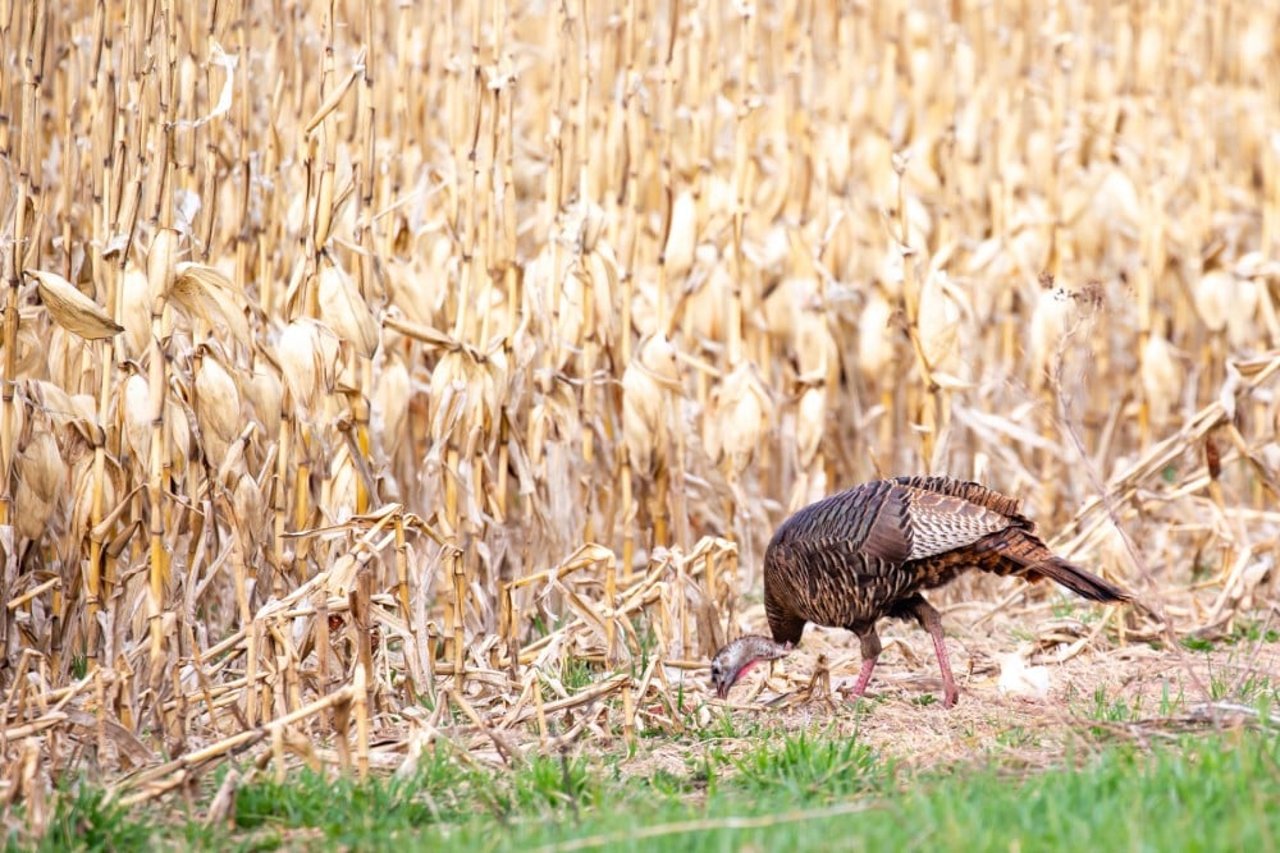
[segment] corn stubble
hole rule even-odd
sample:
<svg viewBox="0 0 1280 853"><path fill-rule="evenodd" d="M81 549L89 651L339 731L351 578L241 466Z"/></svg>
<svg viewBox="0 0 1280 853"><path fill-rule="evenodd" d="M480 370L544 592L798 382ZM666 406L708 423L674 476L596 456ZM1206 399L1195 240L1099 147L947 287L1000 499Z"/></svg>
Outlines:
<svg viewBox="0 0 1280 853"><path fill-rule="evenodd" d="M0 21L5 383L0 408L4 803L27 800L38 823L48 784L92 755L131 802L168 791L249 746L277 768L321 761L367 773L442 737L465 760L518 762L529 738L549 749L584 736L686 726L674 688L738 623L769 532L782 515L836 488L883 474L944 471L1023 495L1065 556L1092 562L1169 607L1162 618L1137 612L1098 643L1223 626L1262 602L1274 584L1278 400L1267 381L1277 369L1277 175L1274 7L1244 3L1143 9L1092 4L951 4L952 19L894 3L514 2L415 4L92 2L6 4ZM565 683L581 660L603 669L586 688ZM941 597L957 601L993 579L965 579ZM1192 587L1192 554L1214 575Z"/></svg>

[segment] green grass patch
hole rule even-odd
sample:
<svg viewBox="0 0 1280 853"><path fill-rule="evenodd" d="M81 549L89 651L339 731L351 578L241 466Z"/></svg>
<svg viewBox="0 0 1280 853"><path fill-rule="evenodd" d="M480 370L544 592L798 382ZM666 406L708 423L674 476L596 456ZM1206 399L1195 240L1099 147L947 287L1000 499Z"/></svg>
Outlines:
<svg viewBox="0 0 1280 853"><path fill-rule="evenodd" d="M238 789L232 826L215 827L107 806L93 789L60 793L49 832L39 846L45 850L278 849L404 849L529 850L550 845L579 849L709 851L745 849L893 849L926 847L957 850L1072 849L1271 849L1280 834L1280 738L1255 732L1179 737L1149 751L1129 743L1113 743L1087 755L1068 756L1068 766L1032 773L995 762L914 773L883 759L855 739L819 732L762 738L756 747L731 758L713 743L687 757L684 769L628 773L621 757L541 757L509 772L495 774L462 767L443 752L429 753L410 780L376 779L364 784L300 771L283 784L259 780ZM1028 733L1012 730L1006 743L1026 744ZM8 849L25 849L11 835Z"/></svg>
<svg viewBox="0 0 1280 853"><path fill-rule="evenodd" d="M1205 638L1192 636L1187 636L1181 639L1182 646L1190 651L1203 652L1207 653L1213 651L1215 647L1215 643L1211 640Z"/></svg>

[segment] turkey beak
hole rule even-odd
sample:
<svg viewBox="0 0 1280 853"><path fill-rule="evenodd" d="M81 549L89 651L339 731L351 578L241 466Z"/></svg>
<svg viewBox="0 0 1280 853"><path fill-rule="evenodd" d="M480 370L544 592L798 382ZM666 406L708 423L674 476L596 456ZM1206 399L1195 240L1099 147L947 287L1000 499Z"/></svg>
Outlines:
<svg viewBox="0 0 1280 853"><path fill-rule="evenodd" d="M726 680L716 684L716 693L718 698L722 700L726 699L730 688L733 685L731 681Z"/></svg>

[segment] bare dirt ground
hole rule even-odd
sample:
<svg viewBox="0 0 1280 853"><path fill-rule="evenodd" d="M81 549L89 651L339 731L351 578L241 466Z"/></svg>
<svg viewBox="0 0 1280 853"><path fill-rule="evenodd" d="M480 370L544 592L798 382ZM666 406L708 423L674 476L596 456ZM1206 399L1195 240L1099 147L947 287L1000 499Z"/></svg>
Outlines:
<svg viewBox="0 0 1280 853"><path fill-rule="evenodd" d="M856 638L844 631L810 627L799 650L769 671L762 668L744 678L724 704L711 699L702 711L709 723L722 708L734 718L726 736L708 741L729 754L758 745L761 731L837 733L857 738L880 756L918 770L992 757L1003 767L1032 769L1062 762L1070 750L1087 755L1100 740L1122 738L1145 744L1186 731L1230 728L1258 720L1260 704L1280 691L1280 643L1264 624L1252 623L1257 640L1206 642L1197 651L1158 640L1129 638L1118 646L1114 626L1119 621L1102 609L1076 608L1072 616L1053 615L1047 603L987 620L960 606L945 616L948 647L961 696L954 708L941 707L941 678L928 636L912 624L888 621L880 623L884 649L861 707L841 695L855 683L861 656ZM651 765L675 772L687 767L690 744L663 742L633 765L632 771L648 772ZM1096 643L1104 631L1111 639Z"/></svg>

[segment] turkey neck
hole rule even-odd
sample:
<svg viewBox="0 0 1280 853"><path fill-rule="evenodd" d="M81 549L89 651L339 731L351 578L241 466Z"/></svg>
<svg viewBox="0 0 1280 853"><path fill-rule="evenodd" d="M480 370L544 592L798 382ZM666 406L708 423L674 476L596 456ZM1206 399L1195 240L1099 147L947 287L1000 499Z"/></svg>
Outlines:
<svg viewBox="0 0 1280 853"><path fill-rule="evenodd" d="M768 637L756 634L742 636L730 643L728 647L742 660L771 660L786 656L791 650L791 645L784 643L780 643Z"/></svg>

